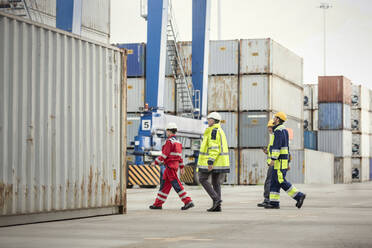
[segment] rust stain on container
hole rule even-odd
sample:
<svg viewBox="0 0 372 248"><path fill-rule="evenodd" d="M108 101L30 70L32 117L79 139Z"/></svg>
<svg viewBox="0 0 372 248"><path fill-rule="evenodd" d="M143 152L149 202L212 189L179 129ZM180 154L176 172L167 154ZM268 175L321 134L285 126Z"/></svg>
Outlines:
<svg viewBox="0 0 372 248"><path fill-rule="evenodd" d="M238 81L237 76L210 76L208 86L208 111L237 111L238 107Z"/></svg>

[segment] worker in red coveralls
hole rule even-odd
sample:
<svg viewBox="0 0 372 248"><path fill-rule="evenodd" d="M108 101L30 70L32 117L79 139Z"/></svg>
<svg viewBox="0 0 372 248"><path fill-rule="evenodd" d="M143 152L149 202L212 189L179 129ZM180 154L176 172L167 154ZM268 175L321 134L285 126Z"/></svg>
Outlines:
<svg viewBox="0 0 372 248"><path fill-rule="evenodd" d="M169 194L171 187L173 187L182 201L184 202L184 206L180 210L186 210L190 208L195 207L190 197L188 197L186 192L179 179L177 174L179 166L181 169L181 174L184 174L184 168L182 156L182 144L177 140L175 135L177 131L177 125L174 123L168 123L166 129L167 139L165 143L162 148L162 154L154 160L156 161L151 164L153 166L158 165L161 163L165 164L166 168L165 168L161 182L159 191L156 199L153 205L149 206L150 209L161 209Z"/></svg>

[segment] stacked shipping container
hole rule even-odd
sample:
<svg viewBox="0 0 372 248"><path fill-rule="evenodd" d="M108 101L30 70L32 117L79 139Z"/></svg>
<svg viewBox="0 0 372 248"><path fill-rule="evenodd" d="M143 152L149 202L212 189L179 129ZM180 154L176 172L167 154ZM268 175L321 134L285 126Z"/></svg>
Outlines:
<svg viewBox="0 0 372 248"><path fill-rule="evenodd" d="M318 90L318 84L305 84L304 87L304 147L307 149L317 150L317 140L318 120L318 96L317 98Z"/></svg>

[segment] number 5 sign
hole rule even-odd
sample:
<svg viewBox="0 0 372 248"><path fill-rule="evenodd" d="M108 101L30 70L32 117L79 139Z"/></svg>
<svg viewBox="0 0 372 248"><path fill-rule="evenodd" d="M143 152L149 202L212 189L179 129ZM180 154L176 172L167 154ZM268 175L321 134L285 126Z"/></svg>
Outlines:
<svg viewBox="0 0 372 248"><path fill-rule="evenodd" d="M142 120L142 129L143 131L147 131L151 130L151 120Z"/></svg>

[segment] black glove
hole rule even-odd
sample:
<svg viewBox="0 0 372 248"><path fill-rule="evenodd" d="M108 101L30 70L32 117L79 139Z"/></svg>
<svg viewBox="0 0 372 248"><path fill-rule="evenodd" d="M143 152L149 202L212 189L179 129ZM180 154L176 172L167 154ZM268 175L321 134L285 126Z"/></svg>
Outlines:
<svg viewBox="0 0 372 248"><path fill-rule="evenodd" d="M212 160L208 160L207 164L208 162L208 165L213 165L214 162Z"/></svg>

